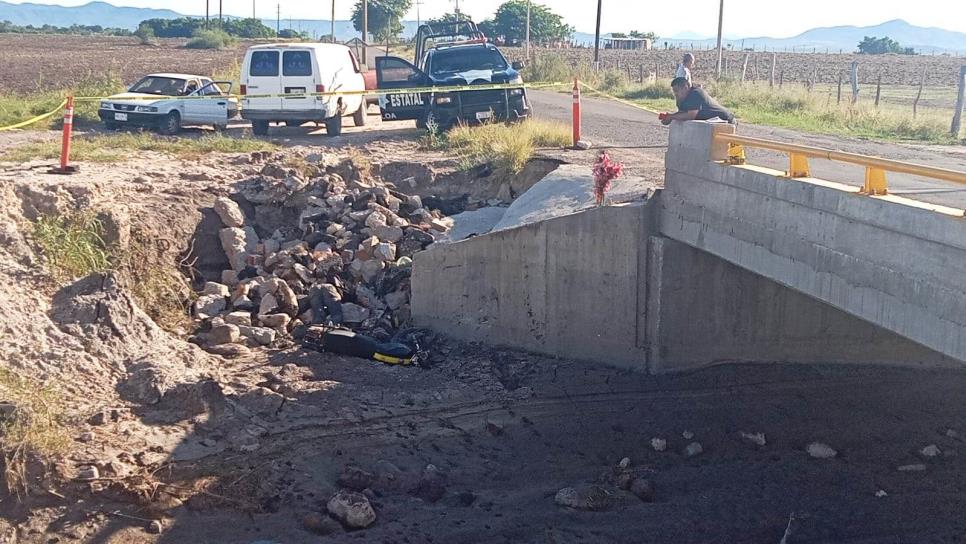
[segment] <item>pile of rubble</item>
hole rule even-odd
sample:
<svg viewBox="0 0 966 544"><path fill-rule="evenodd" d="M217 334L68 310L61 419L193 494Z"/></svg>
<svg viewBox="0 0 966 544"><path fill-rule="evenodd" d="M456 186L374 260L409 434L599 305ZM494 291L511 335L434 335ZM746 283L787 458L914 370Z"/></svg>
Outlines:
<svg viewBox="0 0 966 544"><path fill-rule="evenodd" d="M198 324L197 343L222 353L225 345L244 344L250 347L280 345L285 339L301 337L309 325L332 324L363 332L383 342L410 320L410 277L413 254L426 248L453 225L450 219L425 208L420 197L399 192L393 184L373 178L349 160L328 165L322 160L292 168L271 160L256 177L241 182L234 198L220 197L213 207L224 226L218 236L231 268L222 271L221 282L205 282L193 307Z"/></svg>

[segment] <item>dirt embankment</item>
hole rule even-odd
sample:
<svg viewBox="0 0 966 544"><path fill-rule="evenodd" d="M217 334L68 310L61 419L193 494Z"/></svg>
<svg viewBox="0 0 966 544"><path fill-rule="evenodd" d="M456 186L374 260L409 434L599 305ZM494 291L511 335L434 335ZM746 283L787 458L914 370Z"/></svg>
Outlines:
<svg viewBox="0 0 966 544"><path fill-rule="evenodd" d="M185 272L205 230L217 198L234 194L238 181L264 175L264 157L214 155L189 163L147 154L138 161L107 167L87 165L76 178L51 179L35 164L0 172L0 300L4 300L0 367L62 391L71 452L32 470L25 497L0 494L0 543L96 542L103 543L408 542L751 543L802 542L955 542L962 531L966 375L960 372L824 366L726 366L685 376L655 377L598 364L554 359L432 339L422 367L404 367L284 346L254 347L230 359L208 354L186 340L197 321L163 331L138 303L126 274L95 276L60 286L50 284L31 236L33 218L87 209L101 214L108 243L154 240L142 260ZM427 157L421 165L405 160L416 148L397 145L372 172L456 212L525 190L529 179L494 182L478 173L456 173L446 157ZM296 149L282 156L302 160L318 150Z"/></svg>

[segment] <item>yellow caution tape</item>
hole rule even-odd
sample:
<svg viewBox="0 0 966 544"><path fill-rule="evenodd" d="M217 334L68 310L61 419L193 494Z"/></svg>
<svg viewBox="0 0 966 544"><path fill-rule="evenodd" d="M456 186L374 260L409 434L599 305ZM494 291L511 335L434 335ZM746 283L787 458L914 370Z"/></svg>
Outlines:
<svg viewBox="0 0 966 544"><path fill-rule="evenodd" d="M662 113L658 111L620 98L606 93L595 88L581 81L580 85L591 91L591 92L607 98L641 110L656 114Z"/></svg>
<svg viewBox="0 0 966 544"><path fill-rule="evenodd" d="M243 100L271 98L298 98L336 96L353 96L357 95L376 96L404 94L445 93L465 91L485 91L494 90L550 88L566 84L557 82L555 83L525 84L503 84L423 87L413 88L386 89L355 91L333 91L318 93L301 93L246 95L231 94L207 96L146 96L117 98L113 101L144 101L179 100L218 99L233 98ZM75 97L75 102L89 102L105 100L111 100L111 97L95 97Z"/></svg>
<svg viewBox="0 0 966 544"><path fill-rule="evenodd" d="M49 112L16 124L8 126L0 127L0 131L6 131L21 128L44 120L56 114L66 106L67 100L65 99L53 110Z"/></svg>

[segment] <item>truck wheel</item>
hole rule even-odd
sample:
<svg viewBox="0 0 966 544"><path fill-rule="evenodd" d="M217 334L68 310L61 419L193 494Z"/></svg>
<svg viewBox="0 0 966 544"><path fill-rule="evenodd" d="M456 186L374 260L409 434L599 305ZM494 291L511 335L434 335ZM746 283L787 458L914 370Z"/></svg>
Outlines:
<svg viewBox="0 0 966 544"><path fill-rule="evenodd" d="M257 121L252 121L252 129L254 134L258 136L267 136L269 132L269 122L267 121L255 120Z"/></svg>
<svg viewBox="0 0 966 544"><path fill-rule="evenodd" d="M343 119L341 115L337 115L324 121L325 123L328 136L333 137L340 136L342 132L342 119Z"/></svg>
<svg viewBox="0 0 966 544"><path fill-rule="evenodd" d="M354 113L353 117L354 125L358 127L362 127L365 126L367 118L367 109L368 105L366 101L367 100L363 100L358 111Z"/></svg>
<svg viewBox="0 0 966 544"><path fill-rule="evenodd" d="M175 135L179 133L181 129L181 119L180 114L176 111L172 111L161 119L158 128L158 132L164 135Z"/></svg>

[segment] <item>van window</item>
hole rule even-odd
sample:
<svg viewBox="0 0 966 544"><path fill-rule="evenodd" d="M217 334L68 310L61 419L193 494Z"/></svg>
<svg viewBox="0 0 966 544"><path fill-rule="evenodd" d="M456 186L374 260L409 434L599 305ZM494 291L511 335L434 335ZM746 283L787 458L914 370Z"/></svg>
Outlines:
<svg viewBox="0 0 966 544"><path fill-rule="evenodd" d="M255 77L273 77L279 75L279 56L277 51L256 51L252 53L250 65L250 76Z"/></svg>
<svg viewBox="0 0 966 544"><path fill-rule="evenodd" d="M311 57L311 53L307 51L287 51L283 53L283 76L313 76Z"/></svg>

